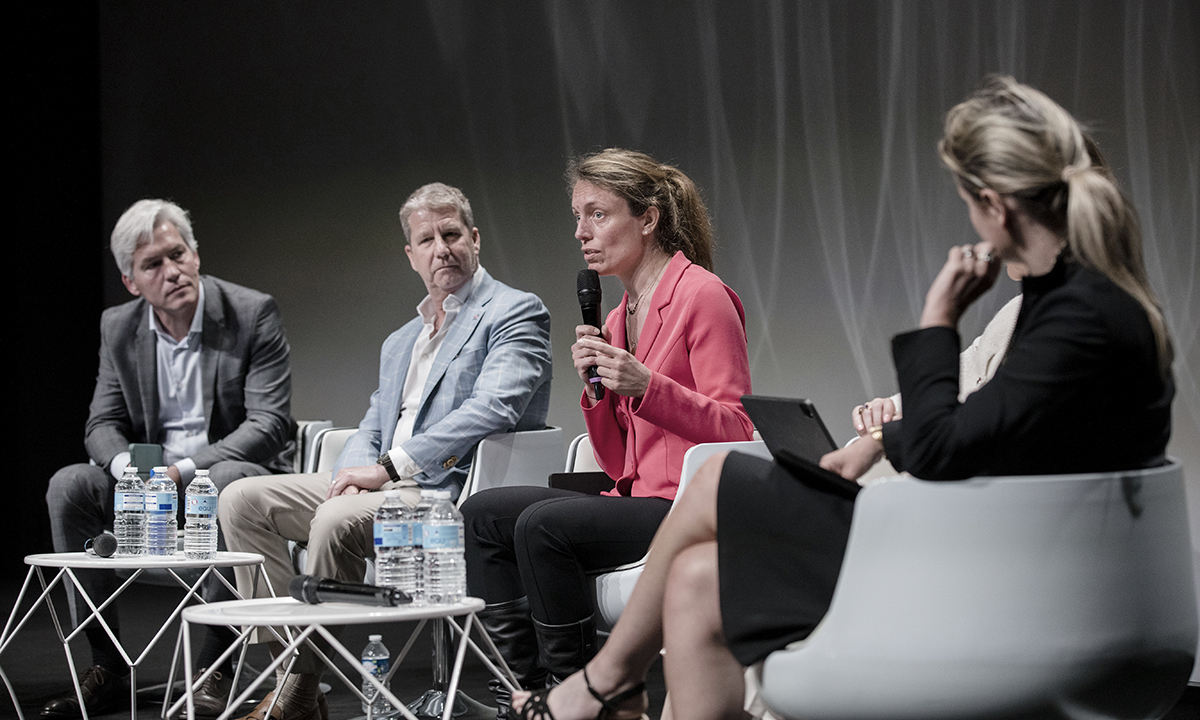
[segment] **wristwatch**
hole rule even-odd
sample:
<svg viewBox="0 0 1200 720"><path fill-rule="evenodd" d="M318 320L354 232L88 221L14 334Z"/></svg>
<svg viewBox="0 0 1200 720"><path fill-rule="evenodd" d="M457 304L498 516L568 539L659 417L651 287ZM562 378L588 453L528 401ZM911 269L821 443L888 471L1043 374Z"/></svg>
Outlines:
<svg viewBox="0 0 1200 720"><path fill-rule="evenodd" d="M387 474L392 481L398 481L401 479L394 466L387 452L385 452L378 457L377 464L381 466L386 470Z"/></svg>

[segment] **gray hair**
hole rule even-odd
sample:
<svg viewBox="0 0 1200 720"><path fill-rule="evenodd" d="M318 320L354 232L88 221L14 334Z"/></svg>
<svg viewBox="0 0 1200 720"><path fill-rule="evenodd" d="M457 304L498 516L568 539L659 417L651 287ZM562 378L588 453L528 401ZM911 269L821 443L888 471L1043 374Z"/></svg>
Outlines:
<svg viewBox="0 0 1200 720"><path fill-rule="evenodd" d="M160 199L144 199L136 202L127 209L118 220L111 235L110 247L120 272L127 277L132 276L133 255L139 247L152 241L154 229L161 222L166 221L174 225L183 239L194 253L199 249L193 234L188 212L173 202Z"/></svg>
<svg viewBox="0 0 1200 720"><path fill-rule="evenodd" d="M469 201L460 189L439 182L435 182L420 187L411 194L400 209L399 216L407 243L411 241L409 218L417 210L452 209L458 214L468 231L474 227L473 216Z"/></svg>

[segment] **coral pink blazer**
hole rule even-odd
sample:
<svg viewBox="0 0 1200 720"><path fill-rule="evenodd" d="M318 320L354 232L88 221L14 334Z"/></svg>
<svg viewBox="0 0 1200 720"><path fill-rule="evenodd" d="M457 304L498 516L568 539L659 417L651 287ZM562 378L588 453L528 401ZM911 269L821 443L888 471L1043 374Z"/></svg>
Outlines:
<svg viewBox="0 0 1200 720"><path fill-rule="evenodd" d="M690 262L681 252L675 253L653 295L650 309L640 336L635 357L653 372L645 396L635 399L609 391L594 407L586 408L587 396L581 396L584 417L595 454L602 469L618 482L610 495L673 499L677 491L684 455L695 443L750 440L754 428L739 399L751 391L751 386L743 308L738 296L715 275ZM606 320L615 347L627 348L624 317L628 295Z"/></svg>

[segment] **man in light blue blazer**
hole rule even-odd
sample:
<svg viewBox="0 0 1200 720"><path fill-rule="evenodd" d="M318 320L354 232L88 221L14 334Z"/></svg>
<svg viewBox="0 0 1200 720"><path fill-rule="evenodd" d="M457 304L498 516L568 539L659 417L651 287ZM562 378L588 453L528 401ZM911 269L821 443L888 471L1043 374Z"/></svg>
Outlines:
<svg viewBox="0 0 1200 720"><path fill-rule="evenodd" d="M428 295L418 306L418 316L388 337L382 346L379 383L356 433L347 441L333 472L246 478L231 484L220 496L220 512L229 549L261 553L266 559L266 571L277 593L287 587L294 574L286 545L288 540L308 543L307 573L347 581L361 581L373 547L373 516L383 499L380 489L399 489L406 504L416 505L421 488L446 489L457 498L478 442L493 433L544 428L549 402L551 378L550 315L539 298L497 282L479 264L480 234L474 225L469 203L460 190L436 182L414 191L400 211L408 259L427 287ZM294 675L280 697L284 717L301 716L316 706L315 669L301 662L299 682ZM252 589L250 573L238 573L239 588L247 598Z"/></svg>

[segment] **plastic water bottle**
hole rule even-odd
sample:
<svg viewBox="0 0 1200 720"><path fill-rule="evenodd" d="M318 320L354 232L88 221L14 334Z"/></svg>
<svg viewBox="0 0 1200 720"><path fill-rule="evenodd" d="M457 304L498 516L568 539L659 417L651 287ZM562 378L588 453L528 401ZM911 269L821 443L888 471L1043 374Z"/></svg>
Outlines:
<svg viewBox="0 0 1200 720"><path fill-rule="evenodd" d="M410 594L412 589L411 564L405 565L406 558L410 561L414 553L412 531L409 523L410 512L401 499L401 491L392 489L384 492L385 500L376 513L374 519L375 585L383 587L398 588Z"/></svg>
<svg viewBox="0 0 1200 720"><path fill-rule="evenodd" d="M451 502L449 491L438 491L423 525L423 538L425 561L425 592L426 602L431 605L459 603L465 595L464 526L462 516Z"/></svg>
<svg viewBox="0 0 1200 720"><path fill-rule="evenodd" d="M145 486L136 467L129 466L115 487L114 494L114 531L118 544L115 556L140 556L146 552Z"/></svg>
<svg viewBox="0 0 1200 720"><path fill-rule="evenodd" d="M390 655L388 650L382 642L382 635L369 635L369 642L361 654L361 661L364 669L370 673L386 687L390 689L390 679L386 680L390 665ZM387 698L377 691L365 678L362 683L362 693L368 698L373 698L373 702L362 701L362 712L375 719L392 715L394 711Z"/></svg>
<svg viewBox="0 0 1200 720"><path fill-rule="evenodd" d="M436 491L429 489L422 489L419 504L413 508L410 518L410 524L413 534L413 565L414 571L413 590L410 594L413 600L412 605L416 606L426 604L425 577L425 557L423 547L423 525L430 509L434 503Z"/></svg>
<svg viewBox="0 0 1200 720"><path fill-rule="evenodd" d="M176 549L176 533L177 529L176 512L178 498L174 481L167 474L167 467L155 467L146 485L145 496L145 508L147 535L146 554L154 556L172 556Z"/></svg>
<svg viewBox="0 0 1200 720"><path fill-rule="evenodd" d="M205 469L198 469L193 480L188 486L185 492L185 506L184 553L188 559L212 560L217 550L217 533L218 491L209 477L209 471Z"/></svg>

